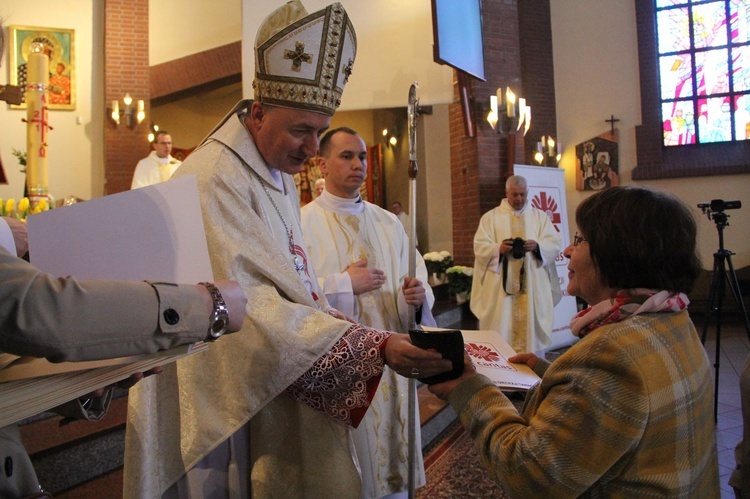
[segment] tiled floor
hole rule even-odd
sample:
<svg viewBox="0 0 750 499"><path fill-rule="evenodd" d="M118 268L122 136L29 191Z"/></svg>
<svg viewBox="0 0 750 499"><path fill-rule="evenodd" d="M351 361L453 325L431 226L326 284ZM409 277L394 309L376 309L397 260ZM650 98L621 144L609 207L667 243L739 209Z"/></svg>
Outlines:
<svg viewBox="0 0 750 499"><path fill-rule="evenodd" d="M720 343L718 404L717 441L720 469L721 499L731 499L735 497L732 489L727 483L729 476L735 465L734 448L742 436L743 428L739 384L739 376L750 351L750 341L744 324L739 314L723 314ZM711 317L705 347L712 364L715 360L715 318ZM700 335L705 322L703 316L695 316L694 321Z"/></svg>

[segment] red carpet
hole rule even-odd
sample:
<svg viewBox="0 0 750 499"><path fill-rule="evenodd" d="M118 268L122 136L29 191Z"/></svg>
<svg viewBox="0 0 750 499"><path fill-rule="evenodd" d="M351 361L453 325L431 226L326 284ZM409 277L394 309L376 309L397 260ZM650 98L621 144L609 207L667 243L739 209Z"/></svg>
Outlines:
<svg viewBox="0 0 750 499"><path fill-rule="evenodd" d="M447 428L424 452L426 479L426 485L416 491L416 498L442 499L465 498L502 498L506 497L498 485L492 480L472 442L466 433L460 421L456 421Z"/></svg>

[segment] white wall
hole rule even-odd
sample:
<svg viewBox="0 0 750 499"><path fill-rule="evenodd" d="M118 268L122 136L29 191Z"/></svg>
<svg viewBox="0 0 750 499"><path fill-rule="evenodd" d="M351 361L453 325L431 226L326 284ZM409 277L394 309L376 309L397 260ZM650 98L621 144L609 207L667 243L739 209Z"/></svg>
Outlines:
<svg viewBox="0 0 750 499"><path fill-rule="evenodd" d="M354 26L357 37L357 55L353 70L342 99L341 110L406 107L410 85L416 80L420 85L420 100L422 104L450 103L453 99L452 68L434 63L432 49L433 43L431 9L430 0L409 1L399 0L350 0L342 2ZM251 97L254 68L253 50L256 32L262 21L282 3L277 0L242 0L243 32L243 79L245 96ZM309 14L331 4L330 0L303 0Z"/></svg>
<svg viewBox="0 0 750 499"><path fill-rule="evenodd" d="M241 14L241 0L151 0L149 4L149 13L150 65L155 65L238 41L242 37Z"/></svg>
<svg viewBox="0 0 750 499"><path fill-rule="evenodd" d="M103 81L98 75L102 74L103 60L103 50L100 43L94 44L95 31L101 40L101 21L94 21L103 19L103 9L96 0L67 0L63 7L52 8L52 4L43 0L3 0L0 4L0 11L6 36L5 58L8 44L7 29L8 25L18 25L74 29L77 105L75 111L53 110L49 112L49 121L54 130L50 131L48 140L50 193L57 199L72 195L88 199L101 194L103 173ZM11 153L13 149L26 150L26 124L21 121L26 115L26 110L14 110L3 102L0 106L0 155L9 184L0 186L0 198L20 198L23 193L25 178ZM0 85L9 83L8 61L4 60L0 74Z"/></svg>
<svg viewBox="0 0 750 499"><path fill-rule="evenodd" d="M616 125L619 131L620 175L622 184L644 186L672 192L692 208L696 216L699 232L699 247L704 268L710 269L719 243L715 224L707 219L696 206L700 202L720 198L726 200L742 200L745 206L740 210L729 211L731 224L725 231L725 247L738 253L733 259L736 269L750 264L750 247L747 243L747 235L750 231L750 175L712 176L642 181L633 181L631 175L636 163L635 126L641 124L640 107L640 87L634 2L619 0L551 0L551 8L555 71L555 81L559 140L564 144L564 151L561 166L565 169L568 206L571 223L571 231L575 231L574 216L576 206L588 195L575 190L575 145L609 130L610 125L604 121L612 114L621 120Z"/></svg>

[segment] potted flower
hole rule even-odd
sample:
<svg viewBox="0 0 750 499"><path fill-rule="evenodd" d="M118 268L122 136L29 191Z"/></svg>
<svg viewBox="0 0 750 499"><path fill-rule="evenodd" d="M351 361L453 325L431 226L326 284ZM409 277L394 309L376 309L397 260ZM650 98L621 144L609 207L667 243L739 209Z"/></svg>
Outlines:
<svg viewBox="0 0 750 499"><path fill-rule="evenodd" d="M440 251L438 252L429 252L423 255L429 277L429 284L433 286L446 283L446 279L445 274L448 268L453 265L452 255L447 251Z"/></svg>
<svg viewBox="0 0 750 499"><path fill-rule="evenodd" d="M473 275L473 268L465 266L452 266L446 270L449 286L451 290L456 296L457 303L460 304L464 303L470 299L470 293L472 285Z"/></svg>
<svg viewBox="0 0 750 499"><path fill-rule="evenodd" d="M28 216L48 210L50 206L46 198L42 198L32 209L28 198L24 196L17 204L14 198L5 201L0 197L0 216L19 219L17 220L25 221Z"/></svg>

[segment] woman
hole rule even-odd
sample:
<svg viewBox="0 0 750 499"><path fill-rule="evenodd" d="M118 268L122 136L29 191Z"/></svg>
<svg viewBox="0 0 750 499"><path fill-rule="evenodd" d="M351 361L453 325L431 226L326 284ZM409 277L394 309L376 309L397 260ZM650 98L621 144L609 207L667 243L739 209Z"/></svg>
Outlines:
<svg viewBox="0 0 750 499"><path fill-rule="evenodd" d="M597 496L610 497L682 496L719 497L718 467L714 428L712 375L706 355L687 312L687 296L700 269L695 249L696 225L688 208L671 195L633 187L614 187L587 198L576 210L579 231L564 252L569 261L569 294L579 296L592 305L572 318L571 330L582 339L551 364L528 353L508 359L531 366L543 379L528 393L522 413L486 378L476 374L470 362L459 379L432 386L429 390L452 403L498 483L512 497L548 493L555 497Z"/></svg>

